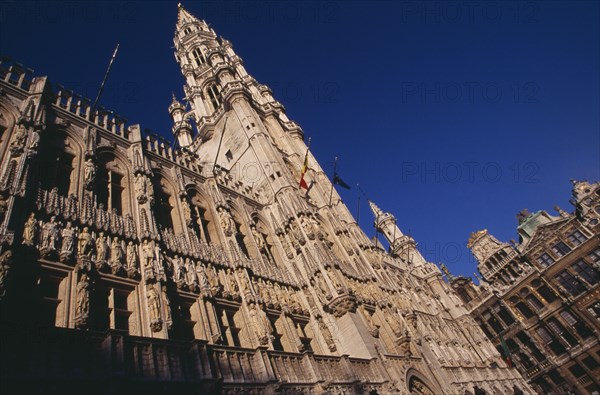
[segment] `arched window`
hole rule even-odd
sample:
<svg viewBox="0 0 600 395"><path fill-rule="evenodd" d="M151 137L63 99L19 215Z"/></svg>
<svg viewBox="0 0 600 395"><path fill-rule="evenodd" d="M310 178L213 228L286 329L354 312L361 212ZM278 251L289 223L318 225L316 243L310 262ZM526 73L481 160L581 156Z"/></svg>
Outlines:
<svg viewBox="0 0 600 395"><path fill-rule="evenodd" d="M171 204L171 195L166 191L159 187L155 195L155 201L156 215L158 224L162 226L162 228L173 228L173 223L172 212L174 207Z"/></svg>
<svg viewBox="0 0 600 395"><path fill-rule="evenodd" d="M200 238L209 244L212 239L211 234L214 230L214 226L209 219L208 209L204 207L200 196L196 190L192 189L187 191L191 205L192 227L198 236ZM215 239L216 235L214 235Z"/></svg>
<svg viewBox="0 0 600 395"><path fill-rule="evenodd" d="M159 175L155 177L154 187L155 185L155 202L154 207L157 223L161 229L172 229L175 234L179 234L183 232L183 223L178 213L178 201L171 184L170 186L165 177Z"/></svg>
<svg viewBox="0 0 600 395"><path fill-rule="evenodd" d="M67 137L65 133L56 131L52 131L52 133L45 133L42 138L40 153L39 179L41 184L42 189L49 190L53 189L54 187L58 188L58 194L62 196L68 196L71 191L72 178L74 167L75 151L69 148L73 145L68 143Z"/></svg>
<svg viewBox="0 0 600 395"><path fill-rule="evenodd" d="M96 173L94 181L94 189L98 205L102 205L104 209L110 212L114 212L119 215L123 215L132 212L131 200L128 195L130 191L128 179L129 175L127 168L123 161L117 158L113 152L109 151L104 151L99 153L96 162Z"/></svg>
<svg viewBox="0 0 600 395"><path fill-rule="evenodd" d="M195 48L192 52L192 54L194 61L198 67L206 63L206 59L200 48Z"/></svg>
<svg viewBox="0 0 600 395"><path fill-rule="evenodd" d="M534 314L530 308L524 303L522 302L518 302L515 306L521 313L526 319L530 318L534 316Z"/></svg>
<svg viewBox="0 0 600 395"><path fill-rule="evenodd" d="M216 84L213 83L213 84L209 86L207 90L207 94L215 111L218 109L221 103L221 99L219 90Z"/></svg>

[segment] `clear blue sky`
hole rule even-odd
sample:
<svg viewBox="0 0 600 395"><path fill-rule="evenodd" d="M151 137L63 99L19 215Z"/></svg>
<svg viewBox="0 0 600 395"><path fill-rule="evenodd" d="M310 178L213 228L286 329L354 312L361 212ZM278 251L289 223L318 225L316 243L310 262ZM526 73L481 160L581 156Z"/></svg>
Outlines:
<svg viewBox="0 0 600 395"><path fill-rule="evenodd" d="M325 168L331 169L334 155L340 156L339 173L348 184L360 184L370 198L397 217L400 228L415 237L427 259L446 262L453 272L470 275L476 266L465 245L471 231L487 228L502 241L516 238L516 213L523 208L551 210L555 203L570 211L570 178L600 180L599 13L598 1L500 2L390 2L335 1L315 2L276 2L214 1L182 3L190 12L210 23L218 34L230 40L250 73L260 82L272 87L275 97L286 106L289 118L296 120L312 140L312 151ZM173 55L172 42L178 2L39 2L10 1L0 3L0 52L34 69L36 73L93 98L117 41L121 46L101 104L159 134L169 134L171 124L167 109L173 92L181 98L183 80ZM363 198L359 223L370 236L374 234L371 215ZM357 212L357 188L339 191L352 212Z"/></svg>

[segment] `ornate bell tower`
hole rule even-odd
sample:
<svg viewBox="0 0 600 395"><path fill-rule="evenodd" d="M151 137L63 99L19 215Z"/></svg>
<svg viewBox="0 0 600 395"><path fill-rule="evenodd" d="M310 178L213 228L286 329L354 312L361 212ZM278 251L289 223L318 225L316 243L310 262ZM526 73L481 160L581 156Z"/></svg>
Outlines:
<svg viewBox="0 0 600 395"><path fill-rule="evenodd" d="M247 73L240 58L233 50L229 41L217 36L214 30L205 22L196 18L179 5L178 17L174 39L175 56L186 82L184 90L190 109L186 114L181 106L173 103L169 109L175 122L174 130L182 146L187 146L196 153L201 161L213 164L212 172L226 174L241 182L244 188L251 188L264 196L272 196L275 191L296 184L282 169L286 166L280 154L282 150L290 154L303 152L305 146L301 138L292 144L282 138L283 133L302 138L301 129L286 117L282 105L274 100L269 89L259 83ZM191 129L186 126L186 119L194 119L199 136L191 140Z"/></svg>

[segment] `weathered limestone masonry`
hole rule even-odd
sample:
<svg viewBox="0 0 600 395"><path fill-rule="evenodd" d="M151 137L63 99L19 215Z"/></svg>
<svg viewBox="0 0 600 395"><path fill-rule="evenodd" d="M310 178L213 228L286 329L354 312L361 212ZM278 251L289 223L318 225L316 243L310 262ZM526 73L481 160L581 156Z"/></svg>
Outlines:
<svg viewBox="0 0 600 395"><path fill-rule="evenodd" d="M306 149L301 128L287 118L282 105L272 98L271 91L248 75L229 42L217 36L209 26L179 6L175 38L175 56L185 77L186 106L174 99L169 108L178 149L160 138L143 134L140 125L126 125L124 119L102 108L93 111L90 101L41 77L32 78L23 66L5 61L0 66L0 222L0 291L2 315L2 359L0 389L3 393L166 393L445 394L533 394L516 369L509 368L442 277L436 266L422 259L414 241L397 229L394 218L371 203L377 226L393 247L389 254L368 239L335 192L329 205L331 182L314 158L309 154L307 179L317 181L308 196L297 188Z"/></svg>

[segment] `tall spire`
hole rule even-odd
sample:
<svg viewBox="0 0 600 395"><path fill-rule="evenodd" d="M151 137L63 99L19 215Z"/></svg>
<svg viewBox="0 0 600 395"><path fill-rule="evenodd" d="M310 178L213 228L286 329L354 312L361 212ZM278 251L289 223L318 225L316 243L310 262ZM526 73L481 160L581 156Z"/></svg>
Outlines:
<svg viewBox="0 0 600 395"><path fill-rule="evenodd" d="M413 239L409 236L404 235L397 225L395 217L390 213L383 212L375 203L369 200L370 207L375 217L374 225L377 230L383 234L390 246L390 253L398 256L410 263L417 265L425 263L425 260L416 248L416 244Z"/></svg>
<svg viewBox="0 0 600 395"><path fill-rule="evenodd" d="M200 20L194 16L185 9L181 3L179 3L178 6L178 16L176 25L178 29L180 27L183 25L193 22L200 22L204 23L206 22Z"/></svg>
<svg viewBox="0 0 600 395"><path fill-rule="evenodd" d="M369 205L376 219L376 220L384 215L383 211L373 202L370 199L369 201Z"/></svg>

